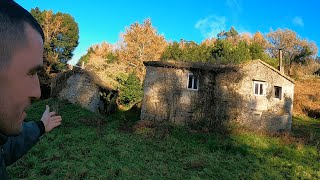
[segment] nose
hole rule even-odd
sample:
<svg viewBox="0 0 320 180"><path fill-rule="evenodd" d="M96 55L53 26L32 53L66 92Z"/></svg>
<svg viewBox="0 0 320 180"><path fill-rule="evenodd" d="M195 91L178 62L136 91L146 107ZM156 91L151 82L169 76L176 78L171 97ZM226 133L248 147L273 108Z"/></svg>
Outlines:
<svg viewBox="0 0 320 180"><path fill-rule="evenodd" d="M41 96L41 92L39 80L38 75L35 75L32 80L32 85L31 89L32 87L31 94L31 99L39 99Z"/></svg>

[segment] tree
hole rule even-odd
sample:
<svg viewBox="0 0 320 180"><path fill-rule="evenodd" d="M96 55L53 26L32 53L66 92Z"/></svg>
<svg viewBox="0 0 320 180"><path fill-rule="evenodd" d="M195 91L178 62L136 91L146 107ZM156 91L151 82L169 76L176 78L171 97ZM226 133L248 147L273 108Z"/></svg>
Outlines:
<svg viewBox="0 0 320 180"><path fill-rule="evenodd" d="M251 57L253 60L258 59L259 59L263 60L264 58L264 50L261 44L257 43L258 42L254 42L249 46Z"/></svg>
<svg viewBox="0 0 320 180"><path fill-rule="evenodd" d="M258 31L259 32L257 32L253 35L252 42L255 43L260 44L263 49L266 49L268 45L268 43L266 39L264 37L262 33Z"/></svg>
<svg viewBox="0 0 320 180"><path fill-rule="evenodd" d="M217 60L215 61L220 64L221 63L225 64L230 62L231 60L231 56L233 48L233 46L230 42L225 39L218 39L215 44L214 49L213 47L212 53L213 57Z"/></svg>
<svg viewBox="0 0 320 180"><path fill-rule="evenodd" d="M215 58L217 63L228 64L237 64L248 61L252 59L251 55L250 46L244 41L240 41L235 45L234 46L231 42L226 39L218 39L213 49L212 54L214 58Z"/></svg>
<svg viewBox="0 0 320 180"><path fill-rule="evenodd" d="M246 42L246 44L250 45L252 43L252 39L250 34L248 33L243 33L240 38L240 40Z"/></svg>
<svg viewBox="0 0 320 180"><path fill-rule="evenodd" d="M232 26L229 31L229 32L226 33L226 36L229 37L235 37L239 35L238 33L233 26Z"/></svg>
<svg viewBox="0 0 320 180"><path fill-rule="evenodd" d="M308 41L299 37L296 32L293 31L288 29L278 29L267 34L267 38L271 46L267 49L272 57L277 57L278 55L278 49L282 49L284 53L283 54L283 58L285 62L285 67L288 74L290 75L290 70L292 66L293 62L305 63L308 58L312 58L316 54L318 50L316 45L312 42L308 42Z"/></svg>
<svg viewBox="0 0 320 180"><path fill-rule="evenodd" d="M119 59L120 60L125 62L136 69L137 74L140 80L142 80L144 76L145 72L143 61L147 60L152 61L160 60L161 56L164 51L166 46L166 42L164 36L158 34L156 29L153 27L150 19L145 19L142 25L137 22L133 24L128 28L124 34L122 34L123 41L121 45L121 49L118 51Z"/></svg>
<svg viewBox="0 0 320 180"><path fill-rule="evenodd" d="M212 48L215 44L217 40L216 38L207 38L209 39L206 39L202 42L200 43L207 46L212 46Z"/></svg>
<svg viewBox="0 0 320 180"><path fill-rule="evenodd" d="M133 72L128 75L127 79L119 81L119 88L120 92L119 97L119 103L124 106L129 107L142 100L143 96L143 89L138 78L135 74L134 72Z"/></svg>
<svg viewBox="0 0 320 180"><path fill-rule="evenodd" d="M172 60L181 61L183 56L183 51L180 47L178 42L174 41L173 43L169 43L162 55L161 60Z"/></svg>
<svg viewBox="0 0 320 180"><path fill-rule="evenodd" d="M244 41L240 41L237 45L233 50L233 51L231 58L232 59L234 63L240 63L251 60L253 59L251 57L249 45Z"/></svg>
<svg viewBox="0 0 320 180"><path fill-rule="evenodd" d="M83 61L85 63L86 67L86 69L90 71L94 71L93 73L100 71L105 71L110 64L113 63L117 62L118 58L116 53L114 51L114 47L113 45L106 42L102 42L101 44L97 44L92 46L88 48L87 54L83 55L78 63L79 66L81 66Z"/></svg>
<svg viewBox="0 0 320 180"><path fill-rule="evenodd" d="M31 9L31 13L37 20L41 26L44 32L45 41L44 44L44 70L39 73L40 84L41 84L43 90L43 97L48 97L50 90L50 80L54 77L54 73L55 74L63 69L67 61L72 58L74 49L78 46L79 32L78 25L72 16L68 14L59 12L54 14L52 10L46 10L42 11L38 8L34 8L36 9Z"/></svg>
<svg viewBox="0 0 320 180"><path fill-rule="evenodd" d="M199 45L193 41L180 40L180 42L174 42L168 45L162 56L161 60L175 60L179 61L198 62L208 62L213 61L213 58L211 53L212 51L212 46L209 45L209 46L203 43Z"/></svg>
<svg viewBox="0 0 320 180"><path fill-rule="evenodd" d="M236 46L240 40L240 38L239 33L235 30L236 29L232 26L229 31L225 32L227 31L223 31L219 33L218 32L217 38L218 36L218 39L222 40L224 39L230 42L231 44L232 42L232 45Z"/></svg>
<svg viewBox="0 0 320 180"><path fill-rule="evenodd" d="M93 47L89 47L89 50L88 48L87 53L80 57L80 58L77 64L78 66L82 66L83 63L86 64L89 62L90 58L91 55L94 51Z"/></svg>

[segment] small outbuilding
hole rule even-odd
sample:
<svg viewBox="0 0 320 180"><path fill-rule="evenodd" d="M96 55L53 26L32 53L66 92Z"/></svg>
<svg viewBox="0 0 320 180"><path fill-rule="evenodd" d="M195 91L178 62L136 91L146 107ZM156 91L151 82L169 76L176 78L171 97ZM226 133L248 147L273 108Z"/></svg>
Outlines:
<svg viewBox="0 0 320 180"><path fill-rule="evenodd" d="M254 60L238 65L217 65L202 63L195 63L163 61L152 61L144 62L146 69L146 74L144 84L144 97L142 102L141 119L159 122L165 121L185 125L200 125L209 128L218 128L227 125L244 127L256 130L265 130L271 132L291 129L294 88L294 81L289 77L284 74L282 68L277 69L260 60Z"/></svg>
<svg viewBox="0 0 320 180"><path fill-rule="evenodd" d="M118 96L118 92L110 87L106 84L101 81L98 77L82 69L78 68L73 68L73 69L59 73L53 80L51 86L51 97L56 98L63 99L68 101L74 104L77 104L84 108L94 112L103 114L108 115L115 112L117 109L117 105L116 100Z"/></svg>

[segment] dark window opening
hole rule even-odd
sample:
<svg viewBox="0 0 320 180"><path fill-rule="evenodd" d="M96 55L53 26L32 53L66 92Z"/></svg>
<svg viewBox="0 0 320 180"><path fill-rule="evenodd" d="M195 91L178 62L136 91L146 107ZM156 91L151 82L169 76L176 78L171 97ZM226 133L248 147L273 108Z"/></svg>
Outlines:
<svg viewBox="0 0 320 180"><path fill-rule="evenodd" d="M282 95L282 87L276 86L274 86L274 97L278 99L281 99Z"/></svg>
<svg viewBox="0 0 320 180"><path fill-rule="evenodd" d="M260 95L263 95L263 84L260 84Z"/></svg>
<svg viewBox="0 0 320 180"><path fill-rule="evenodd" d="M188 83L187 87L188 89L197 90L198 88L198 77L195 75L191 73L188 73Z"/></svg>

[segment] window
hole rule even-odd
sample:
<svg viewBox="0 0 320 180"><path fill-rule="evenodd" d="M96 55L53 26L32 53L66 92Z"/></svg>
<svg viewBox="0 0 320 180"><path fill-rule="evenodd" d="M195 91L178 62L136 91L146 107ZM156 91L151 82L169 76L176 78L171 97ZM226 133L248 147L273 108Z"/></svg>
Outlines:
<svg viewBox="0 0 320 180"><path fill-rule="evenodd" d="M258 96L264 96L266 93L266 86L264 82L256 81L254 81L254 94Z"/></svg>
<svg viewBox="0 0 320 180"><path fill-rule="evenodd" d="M276 86L274 86L274 97L281 100L282 94L282 87Z"/></svg>
<svg viewBox="0 0 320 180"><path fill-rule="evenodd" d="M199 85L198 77L192 73L188 73L188 83L187 88L193 90L198 90L198 83Z"/></svg>

